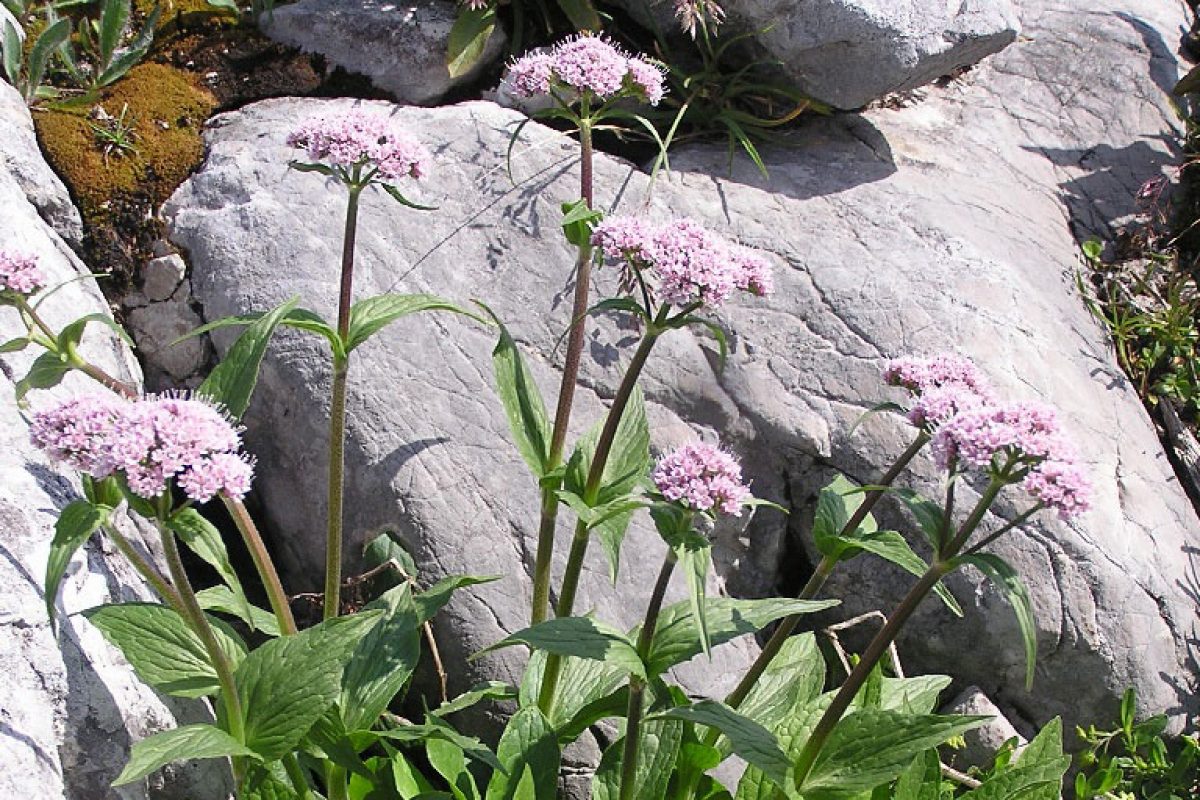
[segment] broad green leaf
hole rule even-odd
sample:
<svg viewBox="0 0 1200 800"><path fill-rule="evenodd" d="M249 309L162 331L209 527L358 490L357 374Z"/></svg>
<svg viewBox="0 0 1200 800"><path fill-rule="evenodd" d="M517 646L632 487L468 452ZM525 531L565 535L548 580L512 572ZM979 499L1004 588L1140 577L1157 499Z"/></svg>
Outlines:
<svg viewBox="0 0 1200 800"><path fill-rule="evenodd" d="M493 353L493 365L498 394L506 414L512 436L519 452L537 479L543 479L550 469L549 456L551 440L551 426L542 395L522 357L519 349L505 327L496 320L499 330L499 338Z"/></svg>
<svg viewBox="0 0 1200 800"><path fill-rule="evenodd" d="M225 584L196 591L197 599L204 610L227 614L242 620L252 629L273 637L280 635L278 622L273 613L253 605L244 604ZM248 608L249 618L242 616Z"/></svg>
<svg viewBox="0 0 1200 800"><path fill-rule="evenodd" d="M113 783L114 787L139 780L171 762L242 756L256 757L254 753L223 730L208 724L192 724L155 734L133 744L129 760L124 769Z"/></svg>
<svg viewBox="0 0 1200 800"><path fill-rule="evenodd" d="M932 748L917 756L896 781L893 800L941 800L942 796L941 790L942 780L940 761L936 748Z"/></svg>
<svg viewBox="0 0 1200 800"><path fill-rule="evenodd" d="M837 605L839 601L831 600L816 601L781 598L750 600L726 598L708 598L706 602L706 612L711 643L715 646L742 635L754 633L776 620L790 615L814 613ZM702 651L689 601L669 605L660 615L647 663L650 673L657 675L674 666L689 660Z"/></svg>
<svg viewBox="0 0 1200 800"><path fill-rule="evenodd" d="M418 569L414 560L398 539L398 534L389 531L379 535L368 543L364 549L363 558L366 566L373 568L392 562L402 573L406 578L415 579L418 575Z"/></svg>
<svg viewBox="0 0 1200 800"><path fill-rule="evenodd" d="M812 531L815 545L820 553L832 557L838 557L847 547L846 538L858 538L859 534L875 531L875 525L873 518L868 516L856 531L848 531L844 538L842 532L851 516L861 505L864 499L857 486L843 475L839 474L820 491L814 518Z"/></svg>
<svg viewBox="0 0 1200 800"><path fill-rule="evenodd" d="M733 752L758 769L785 791L789 786L792 762L780 745L777 737L763 726L720 703L705 700L691 705L671 709L656 715L652 718L674 718L713 728L721 732L731 745Z"/></svg>
<svg viewBox="0 0 1200 800"><path fill-rule="evenodd" d="M621 715L626 708L625 695L621 690L628 683L628 674L625 670L606 662L566 656L562 661L561 673L549 711L549 720L564 745L574 740L582 731L602 718ZM545 651L535 651L531 656L521 683L519 700L522 707L536 704L544 673L546 655Z"/></svg>
<svg viewBox="0 0 1200 800"><path fill-rule="evenodd" d="M919 753L987 722L989 717L917 715L878 709L864 709L848 714L834 728L800 789L806 800L843 800L874 789L897 778Z"/></svg>
<svg viewBox="0 0 1200 800"><path fill-rule="evenodd" d="M238 800L300 800L281 762L277 761L269 764L251 763Z"/></svg>
<svg viewBox="0 0 1200 800"><path fill-rule="evenodd" d="M954 560L956 564L964 563L973 565L994 582L1007 597L1016 615L1023 641L1026 657L1026 690L1032 689L1036 664L1037 643L1036 636L1037 629L1031 599L1027 589L1014 569L999 556L988 553L978 553L970 555L964 555Z"/></svg>
<svg viewBox="0 0 1200 800"><path fill-rule="evenodd" d="M345 356L340 340L335 329L316 313L308 309L294 308L285 315L279 324L292 328L320 335L328 341L336 357ZM228 327L242 327L250 325L266 316L262 311L245 315L225 317L205 324L190 331L172 342L173 345L202 334Z"/></svg>
<svg viewBox="0 0 1200 800"><path fill-rule="evenodd" d="M515 800L524 780L532 783L524 788L531 800L555 800L557 788L558 770L561 754L555 732L538 707L533 706L523 708L510 718L497 747L497 755L506 772L494 772L486 790L486 800Z"/></svg>
<svg viewBox="0 0 1200 800"><path fill-rule="evenodd" d="M794 764L816 725L832 700L833 694L823 694L809 702L796 706L792 712L773 724L763 724L776 735L782 748L787 754L790 761ZM747 768L737 788L734 800L774 800L779 794L778 786L760 770L752 766Z"/></svg>
<svg viewBox="0 0 1200 800"><path fill-rule="evenodd" d="M343 675L340 706L345 726L350 732L371 727L408 680L419 661L421 623L411 597L410 584L404 584L390 590L369 605L368 609L381 609L386 616L357 645Z"/></svg>
<svg viewBox="0 0 1200 800"><path fill-rule="evenodd" d="M881 707L885 710L891 710L917 714L930 713L937 707L940 694L952 683L948 676L938 675L924 675L910 678L899 678L883 677L881 683Z"/></svg>
<svg viewBox="0 0 1200 800"><path fill-rule="evenodd" d="M111 508L95 506L84 500L75 500L66 506L60 513L55 525L55 533L51 542L46 571L44 596L48 617L53 625L55 621L55 605L62 577L73 555L106 520L111 512Z"/></svg>
<svg viewBox="0 0 1200 800"><path fill-rule="evenodd" d="M15 398L19 404L23 404L24 398L31 389L47 389L58 385L66 374L71 370L71 366L57 354L48 351L43 353L33 362L27 375L15 385Z"/></svg>
<svg viewBox="0 0 1200 800"><path fill-rule="evenodd" d="M512 634L482 651L480 655L494 650L521 644L525 644L537 650L542 650L564 656L571 656L605 662L639 677L646 678L645 668L631 639L616 629L604 623L588 617L563 617L545 621Z"/></svg>
<svg viewBox="0 0 1200 800"><path fill-rule="evenodd" d="M821 695L825 683L826 669L824 659L811 632L789 637L748 694L738 710L744 715L771 728L777 725L797 707L810 703Z"/></svg>
<svg viewBox="0 0 1200 800"><path fill-rule="evenodd" d="M348 354L376 333L392 323L406 316L423 311L438 310L455 312L476 318L475 316L447 300L431 295L390 293L364 299L355 303L351 308L347 341L344 348Z"/></svg>
<svg viewBox="0 0 1200 800"><path fill-rule="evenodd" d="M561 225L565 236L569 243L577 247L583 247L589 244L594 227L603 219L604 213L590 207L586 199L581 198L574 201L563 203L561 207L564 215Z"/></svg>
<svg viewBox="0 0 1200 800"><path fill-rule="evenodd" d="M103 0L101 8L99 32L97 40L101 64L107 65L120 42L120 38L129 19L131 8L130 0Z"/></svg>
<svg viewBox="0 0 1200 800"><path fill-rule="evenodd" d="M941 545L941 538L945 532L944 509L938 504L909 489L897 487L890 487L886 490L900 499L913 514L918 523L920 529L933 550L938 551Z"/></svg>
<svg viewBox="0 0 1200 800"><path fill-rule="evenodd" d="M71 31L71 23L69 19L62 18L50 25L40 34L29 52L27 62L27 77L28 85L32 91L40 88L46 67L52 54L56 51L69 39Z"/></svg>
<svg viewBox="0 0 1200 800"><path fill-rule="evenodd" d="M243 620L252 621L253 617L248 599L238 576L232 565L223 539L217 528L195 509L188 507L170 517L166 524L190 550L215 569L230 591L234 602L239 606L237 616Z"/></svg>
<svg viewBox="0 0 1200 800"><path fill-rule="evenodd" d="M355 646L380 620L382 612L372 610L330 620L294 635L274 639L255 650L243 661L235 676L241 701L246 713L246 744L267 761L278 759L295 748L311 727L333 706L340 694L342 674Z"/></svg>
<svg viewBox="0 0 1200 800"><path fill-rule="evenodd" d="M330 708L309 730L305 738L304 745L310 750L315 749L321 751L317 755L343 768L349 773L373 780L373 775L359 755L359 748L342 722L340 710L336 706Z"/></svg>
<svg viewBox="0 0 1200 800"><path fill-rule="evenodd" d="M646 720L641 727L635 774L635 783L632 796L641 800L662 800L666 792L672 769L677 759L683 736L683 725L680 721L668 719ZM592 783L591 800L618 800L620 793L620 780L625 739L622 737L609 746L603 754Z"/></svg>
<svg viewBox="0 0 1200 800"><path fill-rule="evenodd" d="M107 326L126 344L133 348L133 342L121 326L106 313L94 313L83 316L64 327L60 332L57 338L58 347L63 351L68 352L79 345L87 325L94 321Z"/></svg>
<svg viewBox="0 0 1200 800"><path fill-rule="evenodd" d="M504 771L504 767L494 753L477 738L459 733L455 728L441 718L433 715L427 715L425 723L402 726L385 730L379 730L372 732L375 736L397 742L421 744L437 741L451 744L463 753L495 770Z"/></svg>
<svg viewBox="0 0 1200 800"><path fill-rule="evenodd" d="M483 701L501 701L517 699L518 694L517 690L508 684L495 681L486 681L478 685L454 698L443 703L430 713L443 718L471 707Z"/></svg>
<svg viewBox="0 0 1200 800"><path fill-rule="evenodd" d="M861 536L853 541L853 545L880 557L900 567L916 577L922 577L930 566L914 552L902 535L894 531L878 531ZM964 616L961 607L943 583L939 581L934 587L934 591L952 613L959 617Z"/></svg>
<svg viewBox="0 0 1200 800"><path fill-rule="evenodd" d="M236 418L241 418L247 409L255 387L263 358L273 333L281 322L295 307L297 300L293 298L277 307L251 324L234 343L224 358L210 374L197 390L197 394L208 396L222 405Z"/></svg>
<svg viewBox="0 0 1200 800"><path fill-rule="evenodd" d="M478 800L480 795L474 779L468 770L465 755L462 749L453 743L445 740L435 739L426 742L426 751L430 764L449 784L451 793L456 800Z"/></svg>
<svg viewBox="0 0 1200 800"><path fill-rule="evenodd" d="M84 612L84 616L123 654L141 680L153 687L168 694L184 697L198 697L218 693L220 686L216 671L202 642L179 614L166 606L150 603L127 603L100 606ZM210 619L219 644L232 663L237 664L245 655L245 647L227 628L214 619Z"/></svg>
<svg viewBox="0 0 1200 800"><path fill-rule="evenodd" d="M590 0L558 0L558 4L577 31L601 31L602 23L599 16Z"/></svg>
<svg viewBox="0 0 1200 800"><path fill-rule="evenodd" d="M420 624L425 623L434 617L449 601L453 593L461 588L497 581L501 576L450 576L442 579L425 591L413 595L412 600L415 606Z"/></svg>
<svg viewBox="0 0 1200 800"><path fill-rule="evenodd" d="M1061 718L1057 717L1046 724L1030 742L1021 750L1018 760L1019 766L1030 766L1037 762L1044 761L1056 761L1063 753L1063 727Z"/></svg>
<svg viewBox="0 0 1200 800"><path fill-rule="evenodd" d="M1055 718L1042 729L1039 733L1021 752L1016 763L1000 773L989 778L979 787L963 795L963 800L1041 800L1058 800L1061 794L1062 778L1070 764L1070 758L1063 755L1061 719Z"/></svg>
<svg viewBox="0 0 1200 800"><path fill-rule="evenodd" d="M485 51L487 42L494 30L496 21L494 8L488 7L477 9L461 7L450 31L447 46L447 68L451 78L457 78L467 73L478 64Z"/></svg>

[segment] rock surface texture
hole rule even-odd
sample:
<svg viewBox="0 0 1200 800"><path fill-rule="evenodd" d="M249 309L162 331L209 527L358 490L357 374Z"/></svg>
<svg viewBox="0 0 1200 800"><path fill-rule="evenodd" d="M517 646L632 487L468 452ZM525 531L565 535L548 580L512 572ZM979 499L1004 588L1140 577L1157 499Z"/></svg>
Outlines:
<svg viewBox="0 0 1200 800"><path fill-rule="evenodd" d="M109 787L127 759L130 743L163 729L200 720L205 712L197 703L166 702L138 681L129 667L78 612L106 602L152 599L141 580L118 553L94 539L76 554L61 585L57 633L49 625L43 599L45 566L58 510L80 495L76 477L50 464L28 441L27 425L14 400L14 382L24 376L36 353L30 351L0 356L0 539L0 738L0 797L76 800L167 798L171 800L210 800L229 796L228 780L211 767L183 766L119 791ZM58 235L39 216L41 194L28 195L23 181L0 161L0 244L37 255L52 285L87 272ZM56 328L83 315L107 310L93 281L76 281L57 293L41 307L45 319ZM93 326L84 337L83 354L115 375L134 381L139 374L130 352L102 326ZM27 113L8 85L0 82L0 129L34 140ZM62 398L96 389L96 384L73 374L56 390L31 394L33 410ZM0 308L0 339L6 341L24 332L14 310ZM22 168L51 175L34 150ZM0 149L13 144L13 137L0 136ZM131 527L127 532L140 545L141 534Z"/></svg>
<svg viewBox="0 0 1200 800"><path fill-rule="evenodd" d="M672 156L675 173L655 187L652 210L695 217L777 255L777 292L769 301L737 301L718 315L733 345L728 365L718 372L711 340L673 332L651 358L645 385L658 444L717 434L744 457L757 494L793 506L790 523L763 512L744 530L722 531L717 559L724 581L736 593L761 594L801 584L806 510L834 467L871 482L914 435L895 417L876 417L850 436L851 423L886 394L878 376L885 357L956 349L978 361L1008 397L1046 400L1062 408L1097 484L1094 512L1069 526L1044 516L995 544L1031 585L1038 619L1039 664L1033 693L1023 688L1023 655L1012 612L999 593L971 572L950 581L967 614L960 621L928 602L900 647L910 670L947 673L986 692L1013 721L1039 723L1061 713L1068 724L1109 717L1124 687L1134 684L1145 707L1169 711L1177 722L1196 709L1200 523L1174 477L1141 404L1122 376L1074 287L1077 239L1133 211L1136 187L1169 160L1175 125L1165 90L1179 70L1167 41L1184 23L1181 11L1161 2L1074 2L1025 11L1029 39L914 106L815 120L795 131L795 147L768 152L769 182L746 163L726 177L724 148L697 147ZM357 352L351 370L348 553L379 529L403 533L428 574L498 572L507 578L458 597L437 629L450 664L525 623L536 500L490 387L490 334L460 317L439 316L405 320ZM358 292L429 291L457 299L484 298L511 326L547 395L557 383L555 341L569 323L571 253L558 231L559 203L577 195L577 146L539 125L527 125L513 154L514 187L503 168L508 139L521 116L484 102L432 110L396 109L399 118L436 150L433 178L409 195L440 208L430 214L401 209L381 194L367 198L360 218ZM171 236L191 260L193 289L208 319L267 308L295 294L328 316L335 301L344 194L315 175L288 172L284 135L316 109L348 108L352 101L267 101L213 121L207 165L167 203ZM258 483L295 590L315 585L322 557L327 355L316 341L287 331L273 347L247 425L261 468ZM619 586L608 587L600 554L594 552L579 608L625 623L642 613L647 577L662 547L641 527L630 536ZM613 395L634 331L609 318L589 323L579 428ZM892 607L911 579L865 557L835 574L826 594L846 600L839 616ZM602 156L597 163L597 203L635 210L643 203L647 177L628 164ZM463 685L486 671L511 679L517 663L507 656L452 670ZM916 468L913 484L932 489L938 476L926 460ZM1012 493L989 526L1024 508ZM912 529L896 510L882 509L885 523ZM600 291L611 291L617 276L600 269ZM728 664L702 670L726 680Z"/></svg>
<svg viewBox="0 0 1200 800"><path fill-rule="evenodd" d="M469 82L501 56L505 49L506 37L499 25L488 41L484 54L468 73L452 78L446 67L446 49L448 36L457 12L454 0L416 0L400 3L377 0L301 0L295 3L280 6L260 20L264 33L282 43L324 56L330 64L368 77L376 87L391 94L401 103L432 105L442 100L457 87Z"/></svg>
<svg viewBox="0 0 1200 800"><path fill-rule="evenodd" d="M976 63L1013 43L1020 29L1013 0L968 0L959 3L940 0L732 0L720 4L726 12L725 32L749 33L756 57L778 62L782 72L799 90L838 109L857 109L888 94L913 89ZM666 31L677 29L670 0L617 0L640 23Z"/></svg>

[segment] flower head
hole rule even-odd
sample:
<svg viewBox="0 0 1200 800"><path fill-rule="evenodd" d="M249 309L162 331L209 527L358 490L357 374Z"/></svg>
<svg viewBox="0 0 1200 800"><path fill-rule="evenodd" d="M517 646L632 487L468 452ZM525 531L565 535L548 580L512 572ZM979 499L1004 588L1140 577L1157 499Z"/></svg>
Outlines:
<svg viewBox="0 0 1200 800"><path fill-rule="evenodd" d="M116 467L109 444L121 416L128 404L109 394L96 394L71 399L52 409L35 414L30 429L30 437L33 444L45 452L52 460L63 463L80 472L98 479L108 476Z"/></svg>
<svg viewBox="0 0 1200 800"><path fill-rule="evenodd" d="M645 273L656 282L655 292L664 302L681 306L698 302L710 308L720 307L735 291L745 291L757 295L769 294L773 289L770 264L765 254L728 241L692 220L684 218L660 224L654 224L635 217L611 216L597 225L590 240L608 259L620 262L628 270Z"/></svg>
<svg viewBox="0 0 1200 800"><path fill-rule="evenodd" d="M622 94L636 97L656 106L665 92L663 73L658 66L643 58L627 54L603 36L581 34L560 42L549 50L530 53L511 63L506 81L515 95L522 97L547 95L557 90L574 98L586 94L605 101Z"/></svg>
<svg viewBox="0 0 1200 800"><path fill-rule="evenodd" d="M724 10L713 0L675 0L675 15L683 31L695 38L698 26L711 25L714 29L723 23L725 17Z"/></svg>
<svg viewBox="0 0 1200 800"><path fill-rule="evenodd" d="M18 252L6 250L0 250L0 293L10 292L28 296L46 285L46 281L33 256Z"/></svg>
<svg viewBox="0 0 1200 800"><path fill-rule="evenodd" d="M704 444L682 446L660 459L653 472L652 478L662 497L695 511L721 513L740 516L742 506L751 496L749 489L742 481L740 465L732 455L713 446Z"/></svg>
<svg viewBox="0 0 1200 800"><path fill-rule="evenodd" d="M388 181L395 181L405 177L422 178L427 172L431 155L418 139L398 124L390 113L376 107L356 107L335 115L315 117L305 122L288 136L287 145L304 150L313 162L322 162L349 173L359 169L371 172Z"/></svg>
<svg viewBox="0 0 1200 800"><path fill-rule="evenodd" d="M916 399L906 416L912 424L929 429L935 428L959 413L995 403L994 393L987 379L970 360L951 354L941 354L930 357L904 357L890 360L882 373L886 384L906 388Z"/></svg>
<svg viewBox="0 0 1200 800"><path fill-rule="evenodd" d="M1056 510L1062 519L1068 519L1088 511L1091 506L1092 487L1089 479L1072 453L1045 460L1031 469L1022 483L1022 487L1047 507Z"/></svg>

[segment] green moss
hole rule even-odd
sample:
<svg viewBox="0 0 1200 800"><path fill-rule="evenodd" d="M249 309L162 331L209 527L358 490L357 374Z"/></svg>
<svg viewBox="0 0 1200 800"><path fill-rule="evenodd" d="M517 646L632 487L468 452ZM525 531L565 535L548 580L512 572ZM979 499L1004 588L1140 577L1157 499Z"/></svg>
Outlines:
<svg viewBox="0 0 1200 800"><path fill-rule="evenodd" d="M125 78L107 91L98 102L112 117L118 115L126 103L136 126L136 152L127 155L105 154L92 126L89 107L44 109L33 115L38 135L49 161L71 190L88 225L106 226L115 222L112 211L136 201L156 208L195 169L204 154L200 128L216 106L216 99L196 84L190 74L162 64L146 63L132 69Z"/></svg>
<svg viewBox="0 0 1200 800"><path fill-rule="evenodd" d="M161 6L161 15L157 26L157 30L171 33L177 29L181 21L201 19L210 20L219 20L229 25L236 25L239 18L237 14L228 9L211 6L206 0L134 0L133 6L139 18L146 19L156 6Z"/></svg>

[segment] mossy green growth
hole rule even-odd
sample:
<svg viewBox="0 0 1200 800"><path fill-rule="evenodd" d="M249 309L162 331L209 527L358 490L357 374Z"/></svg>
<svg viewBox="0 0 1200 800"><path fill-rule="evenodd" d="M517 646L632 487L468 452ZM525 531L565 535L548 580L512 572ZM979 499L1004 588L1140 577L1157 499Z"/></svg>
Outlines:
<svg viewBox="0 0 1200 800"><path fill-rule="evenodd" d="M109 226L116 221L115 210L134 203L156 209L189 175L204 156L200 128L216 107L216 98L196 84L191 74L162 64L148 63L133 68L125 78L105 92L97 103L71 107L47 107L34 114L35 127L49 162L68 185L88 225ZM106 154L93 126L98 123L90 116L96 104L113 117L118 116L126 105L135 132L133 153Z"/></svg>
<svg viewBox="0 0 1200 800"><path fill-rule="evenodd" d="M142 18L148 17L156 7L161 7L161 13L156 30L170 32L174 31L180 21L200 18L223 22L229 25L236 25L240 19L237 14L226 8L220 8L209 4L208 0L134 0L133 5L137 14Z"/></svg>

